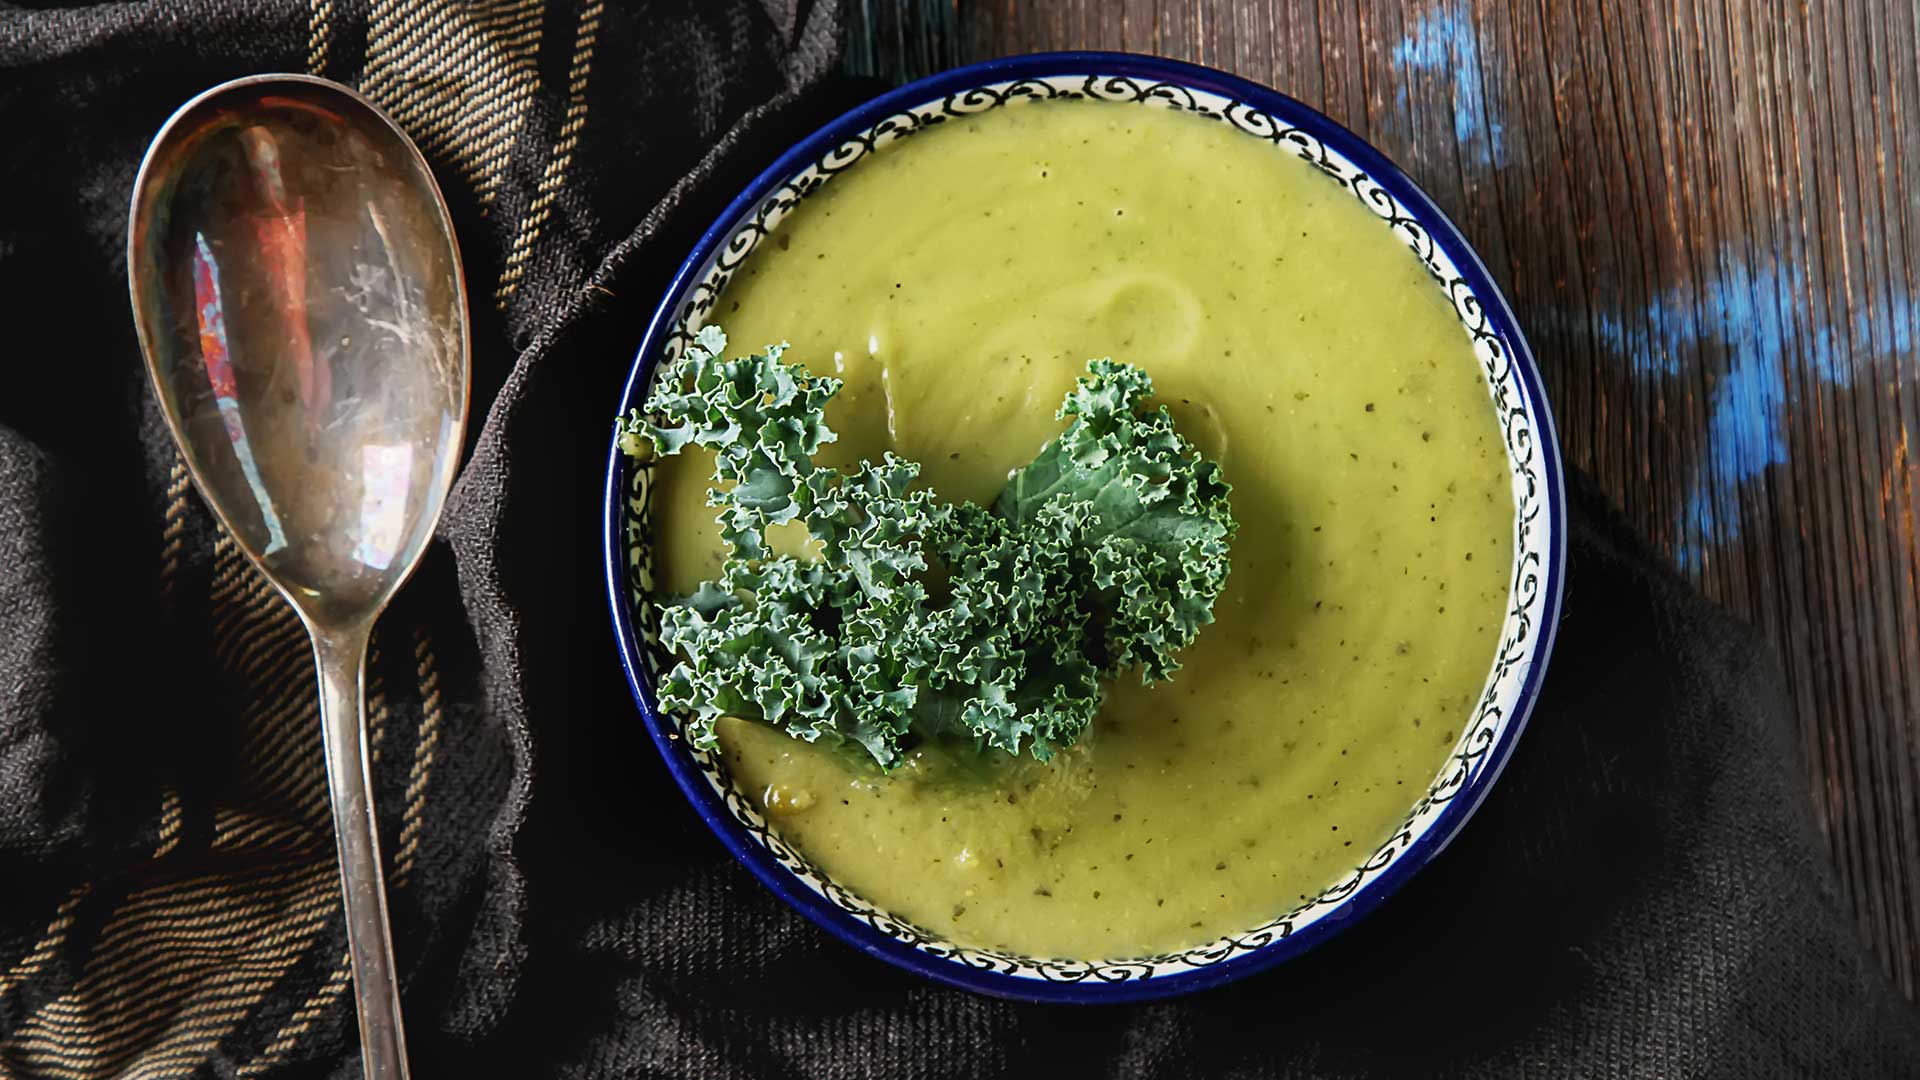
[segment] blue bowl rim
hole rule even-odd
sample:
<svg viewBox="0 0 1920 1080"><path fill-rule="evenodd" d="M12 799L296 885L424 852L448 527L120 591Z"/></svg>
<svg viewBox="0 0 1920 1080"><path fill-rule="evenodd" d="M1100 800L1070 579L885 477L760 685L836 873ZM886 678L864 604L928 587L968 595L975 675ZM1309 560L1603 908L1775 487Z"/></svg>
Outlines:
<svg viewBox="0 0 1920 1080"><path fill-rule="evenodd" d="M1453 222L1411 178L1371 145L1319 111L1268 87L1201 65L1132 53L1070 51L1032 54L972 63L905 84L847 111L786 150L727 205L679 267L644 333L623 392L619 415L642 404L655 363L681 303L709 259L770 192L835 146L897 112L980 85L1054 76L1120 75L1181 85L1245 103L1307 132L1352 163L1403 205L1449 256L1508 353L1538 433L1549 535L1538 643L1507 728L1460 795L1388 866L1340 905L1305 927L1250 952L1201 969L1120 982L1057 982L984 970L927 953L862 924L792 875L734 819L652 703L643 670L641 645L629 606L624 511L629 476L616 439L609 443L602 538L608 595L622 667L644 722L674 780L725 847L778 897L849 946L926 978L965 990L1031 1003L1123 1003L1160 999L1219 986L1300 956L1371 912L1449 845L1495 783L1532 714L1555 641L1564 585L1566 549L1565 487L1556 429L1534 358L1503 292Z"/></svg>

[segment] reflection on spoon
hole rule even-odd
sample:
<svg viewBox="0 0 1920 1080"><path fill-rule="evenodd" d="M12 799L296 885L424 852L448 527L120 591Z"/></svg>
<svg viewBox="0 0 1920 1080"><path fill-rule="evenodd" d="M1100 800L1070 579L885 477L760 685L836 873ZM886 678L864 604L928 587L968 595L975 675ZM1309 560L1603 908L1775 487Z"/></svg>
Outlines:
<svg viewBox="0 0 1920 1080"><path fill-rule="evenodd" d="M367 445L362 448L361 487L362 496L360 538L352 557L371 568L382 571L389 567L403 540L407 517L407 498L413 463L413 448L409 443L388 445Z"/></svg>
<svg viewBox="0 0 1920 1080"><path fill-rule="evenodd" d="M296 375L309 436L316 434L330 395L330 370L314 362L306 300L307 280L307 220L304 199L289 195L282 172L278 140L270 129L257 124L239 131L238 140L249 166L245 176L253 183L264 212L253 217L257 253L265 272L262 279L270 291L270 301L278 314L276 322L287 334L283 346Z"/></svg>
<svg viewBox="0 0 1920 1080"><path fill-rule="evenodd" d="M196 232L193 259L193 279L197 304L200 350L208 375L210 387L245 478L256 500L269 535L269 541L262 554L264 558L286 548L285 532L263 481L246 430L237 396L237 389L229 351L223 307L220 296L217 265L203 234Z"/></svg>

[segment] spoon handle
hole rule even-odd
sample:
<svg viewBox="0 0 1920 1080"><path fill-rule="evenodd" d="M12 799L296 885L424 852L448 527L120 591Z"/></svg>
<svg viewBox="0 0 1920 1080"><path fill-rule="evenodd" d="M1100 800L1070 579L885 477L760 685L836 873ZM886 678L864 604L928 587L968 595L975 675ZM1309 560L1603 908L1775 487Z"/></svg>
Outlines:
<svg viewBox="0 0 1920 1080"><path fill-rule="evenodd" d="M371 787L364 710L364 660L371 628L363 624L348 631L329 633L314 630L313 638L319 678L324 750L340 865L346 925L361 1039L363 1068L366 1080L407 1080L408 1070Z"/></svg>

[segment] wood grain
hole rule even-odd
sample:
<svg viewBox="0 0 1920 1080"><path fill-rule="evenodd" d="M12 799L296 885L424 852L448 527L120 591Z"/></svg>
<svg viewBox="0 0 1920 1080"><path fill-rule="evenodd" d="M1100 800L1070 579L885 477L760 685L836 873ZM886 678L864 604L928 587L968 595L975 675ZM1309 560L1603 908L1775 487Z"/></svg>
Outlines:
<svg viewBox="0 0 1920 1080"><path fill-rule="evenodd" d="M1568 460L1592 475L1703 591L1760 627L1776 643L1790 682L1816 816L1863 934L1910 1000L1920 977L1920 558L1909 432L1920 428L1920 250L1920 46L1913 3L1782 5L1755 0L1676 0L1657 4L1476 0L854 0L853 67L898 81L983 57L1050 49L1103 48L1155 53L1225 68L1288 92L1354 129L1407 169L1464 230L1510 295L1544 368Z"/></svg>

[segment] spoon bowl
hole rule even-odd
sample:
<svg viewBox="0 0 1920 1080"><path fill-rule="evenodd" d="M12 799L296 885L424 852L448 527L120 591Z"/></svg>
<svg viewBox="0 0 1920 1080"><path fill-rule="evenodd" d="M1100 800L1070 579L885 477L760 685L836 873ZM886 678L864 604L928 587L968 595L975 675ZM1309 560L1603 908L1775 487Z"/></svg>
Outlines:
<svg viewBox="0 0 1920 1080"><path fill-rule="evenodd" d="M404 134L358 94L322 80L274 75L225 84L187 104L161 129L136 184L128 251L132 298L153 382L198 485L235 537L305 614L336 623L379 608L404 579L428 538L456 464L467 401L465 301L451 223L427 165Z"/></svg>
<svg viewBox="0 0 1920 1080"><path fill-rule="evenodd" d="M266 74L223 84L189 101L166 122L150 147L133 190L127 250L130 296L152 384L196 487L247 556L297 610L315 643L326 754L367 1076L405 1076L403 1043L364 743L361 672L373 622L426 549L458 464L468 404L470 360L464 283L450 216L429 167L413 143L388 117L348 87L306 76Z"/></svg>

